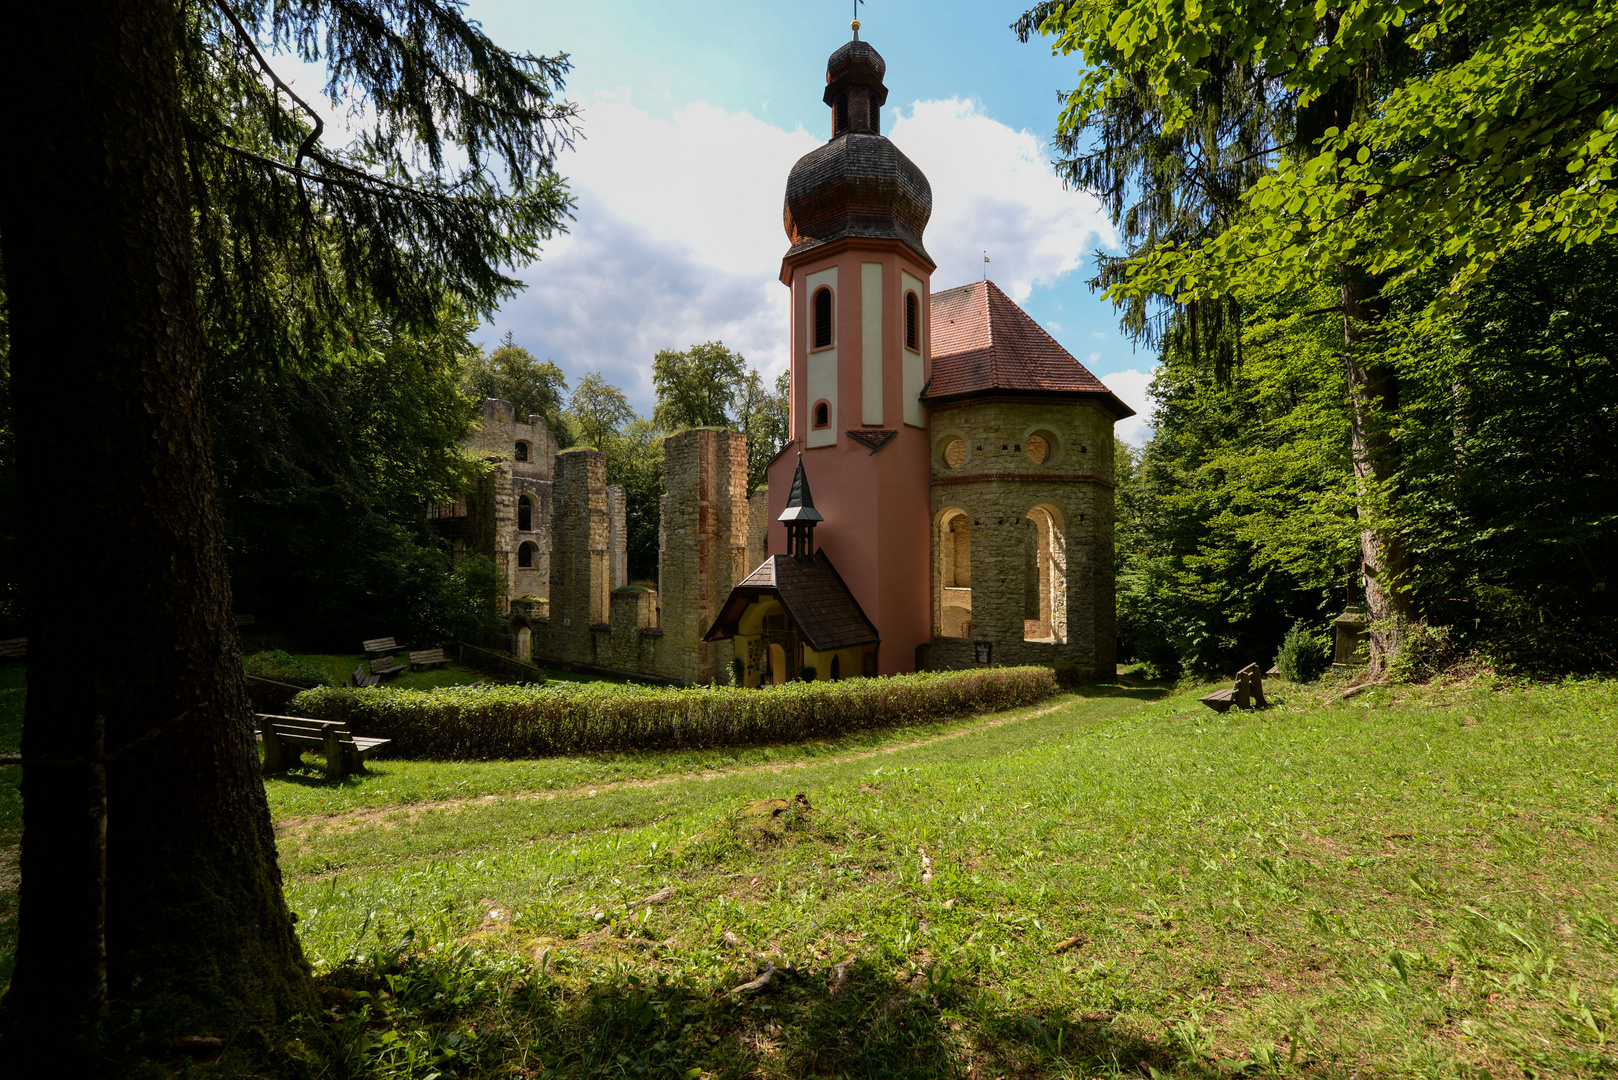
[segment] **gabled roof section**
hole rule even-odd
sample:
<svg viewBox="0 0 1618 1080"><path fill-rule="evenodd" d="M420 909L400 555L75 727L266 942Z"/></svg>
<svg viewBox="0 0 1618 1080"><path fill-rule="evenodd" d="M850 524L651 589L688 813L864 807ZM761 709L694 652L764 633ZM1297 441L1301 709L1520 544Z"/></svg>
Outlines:
<svg viewBox="0 0 1618 1080"><path fill-rule="evenodd" d="M732 638L747 607L761 598L772 597L777 599L810 648L819 653L879 642L879 635L824 552L818 550L811 556L774 555L770 557L732 591L714 624L704 636L705 642Z"/></svg>
<svg viewBox="0 0 1618 1080"><path fill-rule="evenodd" d="M933 403L977 396L1004 394L1102 399L1119 420L1135 413L1121 401L993 282L984 281L933 293L931 299L932 378L923 398Z"/></svg>

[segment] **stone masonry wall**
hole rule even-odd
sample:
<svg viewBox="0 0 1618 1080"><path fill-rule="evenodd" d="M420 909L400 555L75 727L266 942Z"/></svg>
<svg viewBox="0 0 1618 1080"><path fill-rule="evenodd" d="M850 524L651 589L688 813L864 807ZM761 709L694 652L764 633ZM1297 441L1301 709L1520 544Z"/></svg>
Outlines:
<svg viewBox="0 0 1618 1080"><path fill-rule="evenodd" d="M616 589L628 585L627 542L627 491L622 485L610 485L606 490L609 533L609 588Z"/></svg>
<svg viewBox="0 0 1618 1080"><path fill-rule="evenodd" d="M733 648L732 642L703 643L701 638L717 616L735 583L748 573L748 531L752 511L746 498L747 457L745 436L734 431L695 428L665 439L663 471L666 495L662 509L659 584L663 638L660 648L658 673L692 683L726 679Z"/></svg>
<svg viewBox="0 0 1618 1080"><path fill-rule="evenodd" d="M992 400L932 411L932 593L934 636L929 664L935 669L977 666L976 641L990 641L993 665L1071 661L1092 674L1109 674L1115 669L1116 637L1113 550L1113 420L1098 406L1037 401ZM970 530L970 614L966 637L943 636L961 628L947 624L942 607L945 589L956 576L943 560L958 541L943 535L958 511L964 514ZM1041 540L1029 512L1043 506L1055 526L1055 536ZM1046 443L1044 461L1034 462L1028 453L1031 435ZM1036 599L1043 593L1048 605L1042 616ZM1025 640L1025 635L1059 638L1064 640ZM1066 582L1050 580L1052 567ZM1048 610L1053 594L1058 610Z"/></svg>
<svg viewBox="0 0 1618 1080"><path fill-rule="evenodd" d="M542 645L536 641L536 652L543 646L545 656L571 662L594 663L589 631L591 625L606 624L609 615L607 561L609 533L605 477L605 456L595 449L575 449L556 455L554 491L555 518L550 566L549 640Z"/></svg>
<svg viewBox="0 0 1618 1080"><path fill-rule="evenodd" d="M472 531L480 538L468 548L491 556L506 584L506 598L528 596L547 597L549 590L549 561L552 548L553 485L557 443L541 416L531 415L525 420L516 419L511 402L492 398L484 400L480 425L467 440L468 448L495 465L493 489L479 488L477 509L469 506L469 514L482 513L487 519ZM529 530L518 530L517 501L526 494L533 503ZM530 567L519 566L518 550L525 543L535 544ZM517 460L519 445L524 448L526 460Z"/></svg>
<svg viewBox="0 0 1618 1080"><path fill-rule="evenodd" d="M745 573L749 574L760 565L768 555L767 542L769 520L768 493L768 485L760 485L749 499L749 515L747 539L746 568Z"/></svg>

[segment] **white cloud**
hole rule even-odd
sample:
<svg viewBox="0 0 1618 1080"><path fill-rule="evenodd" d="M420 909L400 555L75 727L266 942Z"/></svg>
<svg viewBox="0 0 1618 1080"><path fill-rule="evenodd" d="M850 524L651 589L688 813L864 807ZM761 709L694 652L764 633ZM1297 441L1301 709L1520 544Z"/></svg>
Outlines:
<svg viewBox="0 0 1618 1080"><path fill-rule="evenodd" d="M1098 351L1092 352L1088 355L1088 361L1093 364L1101 360L1102 354Z"/></svg>
<svg viewBox="0 0 1618 1080"><path fill-rule="evenodd" d="M560 365L573 378L599 369L645 413L653 405L650 365L656 351L721 338L772 379L787 363L788 292L778 281L780 260L788 245L782 225L782 198L790 166L823 140L801 128L788 132L746 112L732 113L699 101L659 118L637 107L627 91L598 96L583 112L584 140L558 164L579 200L572 232L548 245L541 261L519 272L530 288L507 303L482 335L489 346L509 328L520 344ZM951 101L915 103L890 126L894 142L928 174L934 193L934 213L923 240L939 266L933 282L940 289L981 277L983 248L991 250L991 276L1019 302L1078 267L1083 256L1112 235L1096 201L1065 191L1052 172L1041 140L986 117L973 102Z"/></svg>
<svg viewBox="0 0 1618 1080"><path fill-rule="evenodd" d="M1061 327L1060 323L1053 321L1048 321L1046 324L1047 328L1054 333L1058 333L1061 332Z"/></svg>
<svg viewBox="0 0 1618 1080"><path fill-rule="evenodd" d="M934 213L923 240L938 265L933 284L940 289L980 278L984 250L990 255L989 274L1016 302L1025 303L1035 286L1053 286L1061 276L1076 270L1097 245L1111 245L1115 236L1098 199L1066 190L1050 166L1051 154L1043 140L1027 130L1017 131L984 114L976 102L953 99L915 103L897 116L888 133L895 144L927 174L934 194Z"/></svg>
<svg viewBox="0 0 1618 1080"><path fill-rule="evenodd" d="M1144 372L1133 368L1097 376L1125 404L1136 410L1136 415L1119 422L1115 427L1117 437L1134 446L1143 446L1151 438L1156 402L1150 396L1147 389L1157 371L1156 365Z"/></svg>

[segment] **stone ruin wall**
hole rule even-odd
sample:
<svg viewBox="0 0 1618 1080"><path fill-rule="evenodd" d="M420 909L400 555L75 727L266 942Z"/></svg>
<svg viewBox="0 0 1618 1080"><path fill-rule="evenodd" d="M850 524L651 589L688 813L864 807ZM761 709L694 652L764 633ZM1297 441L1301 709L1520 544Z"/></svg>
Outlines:
<svg viewBox="0 0 1618 1080"><path fill-rule="evenodd" d="M550 583L549 563L552 545L554 467L559 445L541 416L531 414L525 421L516 419L512 403L491 397L483 402L480 427L466 440L467 449L495 465L468 500L468 517L476 519L467 540L468 550L490 555L507 592L499 600L502 611L510 600L523 597L548 598ZM517 501L526 493L534 503L530 530L518 531ZM518 548L527 541L535 545L531 567L519 567ZM528 461L516 461L517 444L527 444Z"/></svg>
<svg viewBox="0 0 1618 1080"><path fill-rule="evenodd" d="M934 634L928 666L937 670L978 666L976 642L989 641L993 665L1046 664L1068 659L1092 674L1111 674L1116 664L1116 617L1113 546L1113 420L1098 406L991 400L932 411L932 607ZM948 528L959 510L969 524L969 621L961 625L949 564L953 539ZM1055 530L1042 530L1027 518L1034 507L1049 507L1061 521ZM1025 451L1030 436L1038 434L1053 446L1043 462L1034 463ZM947 452L956 437L966 446L964 459ZM1048 598L1040 618L1029 619L1040 595Z"/></svg>
<svg viewBox="0 0 1618 1080"><path fill-rule="evenodd" d="M554 660L693 683L727 679L733 644L700 642L734 585L751 569L749 543L762 500L746 500L746 441L739 432L703 429L681 432L664 440L664 491L660 528L659 589L628 585L624 489L605 485L605 456L594 450L571 450L556 456L548 617L527 603L514 608L514 623L532 631L532 655L537 661Z"/></svg>

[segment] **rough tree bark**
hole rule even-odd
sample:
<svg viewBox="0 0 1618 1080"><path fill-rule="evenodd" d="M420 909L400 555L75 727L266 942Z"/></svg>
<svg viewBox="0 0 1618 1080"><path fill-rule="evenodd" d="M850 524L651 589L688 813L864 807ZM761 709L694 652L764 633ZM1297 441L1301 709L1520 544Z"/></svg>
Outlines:
<svg viewBox="0 0 1618 1080"><path fill-rule="evenodd" d="M1357 510L1360 523L1360 556L1368 620L1372 676L1379 675L1398 646L1398 628L1416 618L1411 596L1404 583L1412 566L1408 549L1394 530L1382 500L1398 494L1390 489L1399 466L1400 450L1390 429L1400 401L1397 371L1387 362L1368 361L1363 332L1379 315L1370 301L1375 288L1351 267L1343 267L1340 274L1344 343L1344 366L1351 407L1351 453L1358 491Z"/></svg>
<svg viewBox="0 0 1618 1080"><path fill-rule="evenodd" d="M176 60L178 12L164 0L69 0L13 6L0 39L0 83L8 106L7 156L0 170L0 233L8 290L30 645L24 737L24 814L17 965L3 1008L9 1062L94 1017L100 999L93 929L99 892L94 857L94 755L98 718L104 717L106 796L105 980L114 1016L139 1015L147 1035L218 1034L313 1006L308 973L283 897L234 626L202 394L203 346L193 267Z"/></svg>

